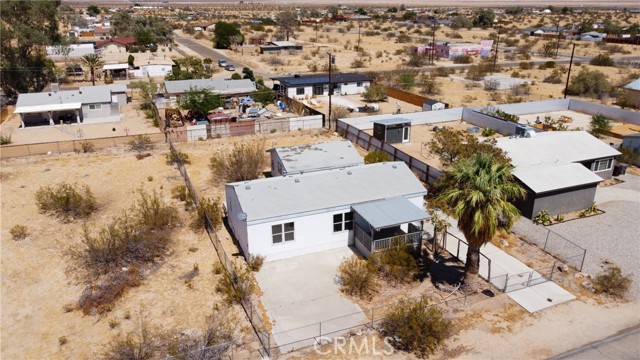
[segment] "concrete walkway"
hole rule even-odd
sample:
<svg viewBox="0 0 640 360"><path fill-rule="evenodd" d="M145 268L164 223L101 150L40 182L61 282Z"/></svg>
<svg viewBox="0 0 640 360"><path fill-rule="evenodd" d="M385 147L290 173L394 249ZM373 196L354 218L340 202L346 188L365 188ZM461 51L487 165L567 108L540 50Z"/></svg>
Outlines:
<svg viewBox="0 0 640 360"><path fill-rule="evenodd" d="M535 312L554 305L574 299L573 295L556 284L546 280L544 276L489 242L480 248L481 253L479 275L501 290L506 291L507 295L530 312ZM465 237L457 227L457 220L450 218L446 220L452 225L449 229L449 233L454 236L447 236L446 250L458 257L462 262L466 262L467 244L458 241L455 237L466 241Z"/></svg>

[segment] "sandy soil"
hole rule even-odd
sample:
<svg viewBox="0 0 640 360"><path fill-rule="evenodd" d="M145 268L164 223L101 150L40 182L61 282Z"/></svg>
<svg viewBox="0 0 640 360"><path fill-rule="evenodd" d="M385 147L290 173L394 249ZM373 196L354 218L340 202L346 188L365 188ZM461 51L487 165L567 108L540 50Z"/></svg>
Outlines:
<svg viewBox="0 0 640 360"><path fill-rule="evenodd" d="M78 311L65 313L62 306L76 303L84 287L65 272L70 264L65 254L68 249L79 245L82 222L62 223L38 211L33 195L41 186L60 181L79 181L90 185L100 205L99 211L88 219L87 224L94 229L109 222L112 218L130 206L136 197L133 193L135 189L158 190L165 200L181 208L170 196L170 189L182 181L176 169L165 164L164 154L168 149L157 149L149 159L137 160L132 153L121 150L87 155L65 154L58 158L31 158L27 164L22 158L4 161L2 167L2 199L1 306L2 358L13 359L58 358L91 359L103 351L103 347L115 334L136 329L140 320L140 314L144 314L152 326L162 328L173 333L192 332L202 328L204 319L210 312L213 305L221 301L214 289L217 279L211 270L216 257L208 239L183 227L175 231L167 257L145 273L144 285L130 290L115 305L114 310L103 317L84 316ZM8 230L16 224L27 225L30 234L26 240L13 241ZM240 336L243 341L253 341L246 321L238 310L234 309L238 316L238 327L244 329ZM193 289L186 288L183 278L197 262L200 272L192 281ZM62 336L67 336L68 344L60 346L57 339ZM120 322L119 326L111 329L108 323L112 320ZM186 225L190 215L180 210ZM124 319L126 312L131 314L131 320ZM256 347L243 345L248 351Z"/></svg>

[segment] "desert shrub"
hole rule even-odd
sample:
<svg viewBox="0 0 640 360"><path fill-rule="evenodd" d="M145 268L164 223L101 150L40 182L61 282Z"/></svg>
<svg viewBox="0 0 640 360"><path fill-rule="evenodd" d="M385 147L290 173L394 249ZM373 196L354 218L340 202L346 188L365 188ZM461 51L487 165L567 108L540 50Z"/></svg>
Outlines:
<svg viewBox="0 0 640 360"><path fill-rule="evenodd" d="M534 223L540 225L549 225L553 222L552 221L551 217L547 210L542 210L536 214L533 220Z"/></svg>
<svg viewBox="0 0 640 360"><path fill-rule="evenodd" d="M390 307L381 324L380 329L381 334L392 339L391 343L394 348L404 351L412 352L420 358L424 358L433 353L444 340L451 333L451 322L444 317L440 309L432 305L429 305L427 300L414 300L409 299L402 300Z"/></svg>
<svg viewBox="0 0 640 360"><path fill-rule="evenodd" d="M235 335L238 320L231 309L225 306L219 306L215 305L212 314L205 319L205 325L203 330L197 335L190 335L183 337L175 344L173 344L171 352L177 354L189 354L184 357L177 357L183 359L191 359L214 360L226 358L223 354L236 342Z"/></svg>
<svg viewBox="0 0 640 360"><path fill-rule="evenodd" d="M590 123L590 133L595 137L599 138L607 134L612 129L612 125L610 121L604 116L599 114L592 116Z"/></svg>
<svg viewBox="0 0 640 360"><path fill-rule="evenodd" d="M185 208L185 209L189 209L193 204L193 202L189 189L185 186L187 185L177 185L171 189L172 198L176 199L182 202L184 202Z"/></svg>
<svg viewBox="0 0 640 360"><path fill-rule="evenodd" d="M527 83L522 83L520 84L515 84L510 87L510 91L512 96L526 95L530 93L530 85Z"/></svg>
<svg viewBox="0 0 640 360"><path fill-rule="evenodd" d="M629 146L621 146L617 149L621 154L619 158L619 161L623 163L630 164L634 164L636 160L640 157L640 152L637 152L633 150L634 149Z"/></svg>
<svg viewBox="0 0 640 360"><path fill-rule="evenodd" d="M147 152L145 153L139 152L135 154L135 156L137 160L141 160L145 158L149 157L153 154Z"/></svg>
<svg viewBox="0 0 640 360"><path fill-rule="evenodd" d="M250 255L249 259L247 260L247 264L251 270L255 272L259 272L263 264L265 259L264 256L258 255Z"/></svg>
<svg viewBox="0 0 640 360"><path fill-rule="evenodd" d="M11 227L9 231L11 236L13 240L17 240L16 241L25 239L28 235L29 233L28 228L27 226L18 224Z"/></svg>
<svg viewBox="0 0 640 360"><path fill-rule="evenodd" d="M68 341L68 338L65 336L60 336L58 339L60 347L61 346L65 345Z"/></svg>
<svg viewBox="0 0 640 360"><path fill-rule="evenodd" d="M286 61L283 59L279 57L275 56L271 56L265 59L267 64L276 66L281 65L286 65Z"/></svg>
<svg viewBox="0 0 640 360"><path fill-rule="evenodd" d="M453 58L453 62L456 64L469 64L473 63L473 59L474 60L471 56L467 55L460 55L462 56L457 56Z"/></svg>
<svg viewBox="0 0 640 360"><path fill-rule="evenodd" d="M580 95L592 97L597 95L600 96L608 93L611 89L611 84L608 79L607 75L597 70L589 70L583 67L579 73L571 78L567 93L569 95Z"/></svg>
<svg viewBox="0 0 640 360"><path fill-rule="evenodd" d="M167 164L169 165L173 165L177 163L190 164L191 164L188 154L182 152L173 148L172 148L169 153L165 154Z"/></svg>
<svg viewBox="0 0 640 360"><path fill-rule="evenodd" d="M605 54L601 53L596 56L590 60L589 64L591 65L598 66L614 66L615 64L614 60L607 54Z"/></svg>
<svg viewBox="0 0 640 360"><path fill-rule="evenodd" d="M407 43L411 42L411 38L409 35L405 34L399 34L396 38L396 42L399 43Z"/></svg>
<svg viewBox="0 0 640 360"><path fill-rule="evenodd" d="M376 150L369 153L364 157L364 160L365 164L369 164L389 161L389 155L385 152L380 150Z"/></svg>
<svg viewBox="0 0 640 360"><path fill-rule="evenodd" d="M521 70L529 70L533 68L534 64L533 62L529 62L523 61L524 62L520 62L519 66Z"/></svg>
<svg viewBox="0 0 640 360"><path fill-rule="evenodd" d="M371 257L370 261L380 274L381 277L393 285L401 284L413 281L418 273L418 265L413 247L409 245L402 244L399 240L393 239L389 249L376 253Z"/></svg>
<svg viewBox="0 0 640 360"><path fill-rule="evenodd" d="M376 291L378 286L376 276L376 269L367 261L354 256L345 260L339 265L338 272L338 281L341 286L341 291L349 295L358 297L358 298L370 300Z"/></svg>
<svg viewBox="0 0 640 360"><path fill-rule="evenodd" d="M92 213L97 210L97 203L93 194L89 187L84 184L79 185L76 183L73 184L62 182L54 186L48 186L42 187L36 192L35 196L37 205L41 211L49 212L66 221L75 218L86 218Z"/></svg>
<svg viewBox="0 0 640 360"><path fill-rule="evenodd" d="M482 136L488 137L494 135L496 132L496 130L492 128L488 127L489 128L484 128L482 132Z"/></svg>
<svg viewBox="0 0 640 360"><path fill-rule="evenodd" d="M382 101L387 97L386 91L386 87L381 84L372 84L367 87L365 91L362 95L365 101L372 102Z"/></svg>
<svg viewBox="0 0 640 360"><path fill-rule="evenodd" d="M484 90L487 91L494 91L498 89L500 85L500 82L497 80L492 80L494 79L490 80L485 80L484 83Z"/></svg>
<svg viewBox="0 0 640 360"><path fill-rule="evenodd" d="M84 153L91 153L95 151L95 144L89 141L82 141L80 144L80 148L83 154Z"/></svg>
<svg viewBox="0 0 640 360"><path fill-rule="evenodd" d="M163 350L162 341L163 335L151 331L148 326L146 320L142 320L139 332L130 332L126 334L118 334L115 338L110 341L105 350L101 355L100 360L129 360L133 359L140 360L149 360L158 358L165 355Z"/></svg>
<svg viewBox="0 0 640 360"><path fill-rule="evenodd" d="M245 269L239 270L237 269L230 274L224 273L216 286L215 290L222 295L228 304L236 304L249 300L252 295L256 290L257 286L254 277L249 269Z"/></svg>
<svg viewBox="0 0 640 360"><path fill-rule="evenodd" d="M361 58L357 58L353 60L350 66L352 67L350 68L363 68L365 65L365 63L363 59Z"/></svg>
<svg viewBox="0 0 640 360"><path fill-rule="evenodd" d="M613 265L609 265L606 270L596 276L594 280L594 284L598 293L605 293L618 298L624 298L633 280L628 276L624 275L619 267Z"/></svg>
<svg viewBox="0 0 640 360"><path fill-rule="evenodd" d="M149 136L145 135L136 135L132 140L128 142L129 148L131 151L135 151L139 152L152 150L154 147L154 145L151 140Z"/></svg>
<svg viewBox="0 0 640 360"><path fill-rule="evenodd" d="M421 86L420 93L428 95L436 95L441 93L441 89L440 85L436 79L436 77L431 75L424 75L420 77Z"/></svg>
<svg viewBox="0 0 640 360"><path fill-rule="evenodd" d="M447 77L451 74L455 72L455 70L454 69L450 69L440 66L442 67L438 67L434 70L433 74L438 77Z"/></svg>
<svg viewBox="0 0 640 360"><path fill-rule="evenodd" d="M102 314L111 310L113 303L125 293L128 288L140 286L141 282L141 276L136 267L131 267L107 275L95 285L91 285L85 288L78 302L78 306L85 315L94 314Z"/></svg>
<svg viewBox="0 0 640 360"><path fill-rule="evenodd" d="M207 197L203 197L200 201L197 210L197 214L195 214L191 223L190 228L194 231L200 231L205 229L206 225L206 218L208 218L213 229L217 229L221 226L222 222L222 209L219 203L220 201L218 197L212 200Z"/></svg>
<svg viewBox="0 0 640 360"><path fill-rule="evenodd" d="M470 80L479 81L483 79L488 73L491 69L486 66L482 65L471 65L468 69L467 71L466 78Z"/></svg>
<svg viewBox="0 0 640 360"><path fill-rule="evenodd" d="M538 68L541 70L550 69L552 69L556 67L556 62L554 61L547 61L544 63L540 64Z"/></svg>
<svg viewBox="0 0 640 360"><path fill-rule="evenodd" d="M398 73L395 79L395 85L401 89L410 90L415 84L416 76L418 75L418 71L407 70L403 70Z"/></svg>
<svg viewBox="0 0 640 360"><path fill-rule="evenodd" d="M562 78L562 73L558 69L554 69L549 76L545 77L543 80L544 83L548 83L557 84L562 83L563 79Z"/></svg>
<svg viewBox="0 0 640 360"><path fill-rule="evenodd" d="M349 109L344 106L337 105L332 107L332 109L330 121L334 123L338 120L338 119L347 117L350 113Z"/></svg>
<svg viewBox="0 0 640 360"><path fill-rule="evenodd" d="M248 143L244 142L234 144L233 148L227 152L220 152L212 156L210 159L209 167L217 179L227 182L231 182L251 180L258 178L263 171L265 160L265 145L264 141L257 141Z"/></svg>
<svg viewBox="0 0 640 360"><path fill-rule="evenodd" d="M12 143L11 134L6 135L0 134L0 145L7 145Z"/></svg>

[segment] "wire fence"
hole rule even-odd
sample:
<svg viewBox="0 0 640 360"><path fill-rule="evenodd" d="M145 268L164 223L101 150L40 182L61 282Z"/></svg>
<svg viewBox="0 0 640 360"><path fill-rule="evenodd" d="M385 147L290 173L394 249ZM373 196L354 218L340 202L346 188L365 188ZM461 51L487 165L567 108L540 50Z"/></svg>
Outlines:
<svg viewBox="0 0 640 360"><path fill-rule="evenodd" d="M527 242L538 247L547 253L570 266L576 270L582 271L587 250L583 248L562 236L556 233L544 226L535 224L530 219L522 218L514 224L511 231L516 234L522 239Z"/></svg>
<svg viewBox="0 0 640 360"><path fill-rule="evenodd" d="M271 336L269 330L270 326L267 326L264 316L260 308L250 299L240 301L240 304L256 335L266 356L270 356L271 342ZM219 259L225 270L225 275L231 279L230 283L235 287L238 282L239 277L238 270L232 257L224 250L223 245L217 234L212 222L205 212L204 216L206 232L210 240ZM200 206L200 200L187 172L183 162L178 158L177 166L193 199L195 205L199 210ZM172 152L177 151L171 138L169 136L168 143Z"/></svg>

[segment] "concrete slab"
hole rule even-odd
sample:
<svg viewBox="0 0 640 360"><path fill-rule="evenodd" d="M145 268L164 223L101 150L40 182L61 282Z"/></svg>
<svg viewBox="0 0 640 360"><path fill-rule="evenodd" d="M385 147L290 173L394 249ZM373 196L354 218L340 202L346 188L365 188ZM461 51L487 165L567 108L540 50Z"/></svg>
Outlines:
<svg viewBox="0 0 640 360"><path fill-rule="evenodd" d="M528 311L532 313L573 299L576 297L553 282L547 282L507 293L507 295Z"/></svg>
<svg viewBox="0 0 640 360"><path fill-rule="evenodd" d="M265 263L256 278L263 292L262 301L274 326L272 332L275 343L271 346L279 346L281 353L311 345L318 337L339 335L345 329L366 323L367 319L359 306L341 295L336 279L338 265L345 259L354 254L348 247L336 249Z"/></svg>

